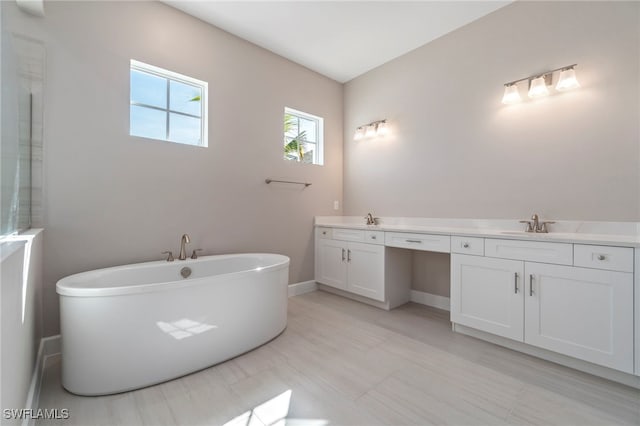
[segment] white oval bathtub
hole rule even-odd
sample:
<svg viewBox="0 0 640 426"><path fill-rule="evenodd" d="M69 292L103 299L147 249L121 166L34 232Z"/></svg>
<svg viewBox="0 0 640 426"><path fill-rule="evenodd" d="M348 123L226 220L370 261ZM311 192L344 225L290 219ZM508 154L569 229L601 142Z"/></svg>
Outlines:
<svg viewBox="0 0 640 426"><path fill-rule="evenodd" d="M62 350L62 385L71 392L82 395L101 395L122 392L162 382L214 365L255 348L279 335L286 326L289 257L273 254L237 254L233 255L205 256L195 260L158 261L101 269L73 275L60 280L56 286L60 299ZM192 269L189 278L181 277L181 270L186 267Z"/></svg>

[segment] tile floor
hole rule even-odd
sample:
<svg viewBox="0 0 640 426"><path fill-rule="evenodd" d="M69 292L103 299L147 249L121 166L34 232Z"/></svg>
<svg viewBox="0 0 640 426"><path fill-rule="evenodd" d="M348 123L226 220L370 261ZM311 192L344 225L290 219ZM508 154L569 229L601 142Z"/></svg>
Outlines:
<svg viewBox="0 0 640 426"><path fill-rule="evenodd" d="M214 367L168 382L136 391L101 397L79 397L66 392L60 385L60 356L51 357L45 370L40 408L68 408L71 417L63 421L41 421L37 424L86 425L252 425L275 424L300 425L405 425L493 425L516 424L559 425L640 425L640 391L453 332L446 312L411 303L389 312L323 292L318 291L289 299L288 327L280 336L260 348Z"/></svg>

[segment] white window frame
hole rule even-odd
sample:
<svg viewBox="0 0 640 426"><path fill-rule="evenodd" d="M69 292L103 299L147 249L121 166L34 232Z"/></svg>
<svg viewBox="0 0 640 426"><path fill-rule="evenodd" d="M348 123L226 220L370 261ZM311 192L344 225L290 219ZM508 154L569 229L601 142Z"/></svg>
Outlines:
<svg viewBox="0 0 640 426"><path fill-rule="evenodd" d="M168 80L167 85L167 101L166 108L162 108L155 106L131 101L131 86L130 89L130 107L135 106L153 109L158 111L162 111L166 113L166 137L162 139L136 135L131 135L131 122L130 125L130 136L158 140L192 146L208 147L208 83L191 77L138 61L131 58L130 63L130 75L132 70L138 71L153 75ZM170 109L170 81L175 81L181 83L199 87L201 90L201 117L186 113ZM199 144L192 144L169 139L169 132L170 126L169 113L200 119L201 127L201 139Z"/></svg>
<svg viewBox="0 0 640 426"><path fill-rule="evenodd" d="M316 149L314 151L314 157L311 163L303 163L307 164L324 166L324 118L308 113L288 107L284 107L284 115L288 114L317 122L316 128L317 130L316 138L317 142L307 142L307 143L316 145Z"/></svg>

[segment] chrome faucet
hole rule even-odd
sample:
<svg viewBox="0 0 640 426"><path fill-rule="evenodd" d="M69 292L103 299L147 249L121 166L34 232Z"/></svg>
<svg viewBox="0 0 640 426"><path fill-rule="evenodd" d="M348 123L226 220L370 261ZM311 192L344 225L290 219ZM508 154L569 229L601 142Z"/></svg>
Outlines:
<svg viewBox="0 0 640 426"><path fill-rule="evenodd" d="M181 244L180 251L178 259L181 260L186 260L187 257L185 248L186 244L190 243L190 238L188 234L183 234L181 238Z"/></svg>
<svg viewBox="0 0 640 426"><path fill-rule="evenodd" d="M540 233L549 233L547 225L556 223L553 221L544 221L540 222L538 215L534 213L531 218L531 221L523 220L519 222L526 224L525 232Z"/></svg>
<svg viewBox="0 0 640 426"><path fill-rule="evenodd" d="M368 225L376 225L377 223L378 218L374 218L371 213L368 213L366 217L365 215L366 223Z"/></svg>

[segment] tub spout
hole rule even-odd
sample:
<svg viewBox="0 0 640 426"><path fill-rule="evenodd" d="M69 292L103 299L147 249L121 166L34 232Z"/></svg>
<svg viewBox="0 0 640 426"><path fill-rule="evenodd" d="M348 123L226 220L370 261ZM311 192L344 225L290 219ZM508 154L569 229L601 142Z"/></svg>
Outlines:
<svg viewBox="0 0 640 426"><path fill-rule="evenodd" d="M180 251L178 259L181 260L186 260L187 256L186 255L186 250L185 248L186 244L190 243L190 238L188 234L183 234L181 238L181 242Z"/></svg>

